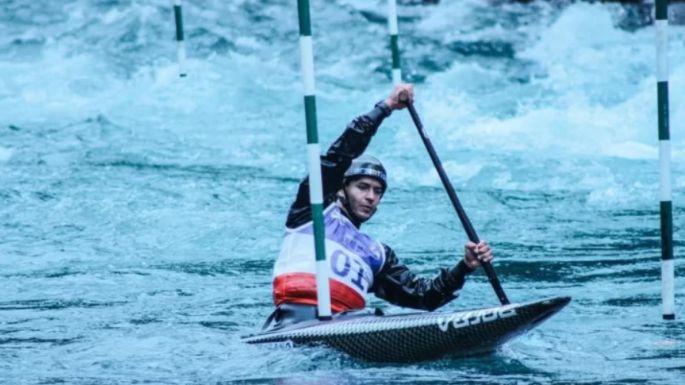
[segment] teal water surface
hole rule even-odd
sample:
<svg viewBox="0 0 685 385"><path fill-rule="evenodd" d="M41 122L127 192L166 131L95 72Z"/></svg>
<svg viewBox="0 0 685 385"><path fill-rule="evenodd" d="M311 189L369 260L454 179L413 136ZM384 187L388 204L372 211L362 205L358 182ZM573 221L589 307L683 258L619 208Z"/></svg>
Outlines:
<svg viewBox="0 0 685 385"><path fill-rule="evenodd" d="M661 321L658 180L654 28L630 19L635 9L615 3L466 1L400 6L400 41L406 78L416 84L416 106L478 234L492 243L496 256L494 266L511 301L520 302L561 295L573 296L573 302L555 317L489 356L401 365L364 363L322 347L275 349L243 344L239 337L257 331L272 308L271 269L279 249L286 213L307 165L296 9L292 1L184 1L189 77L178 79L171 3L167 1L54 1L6 0L0 4L0 224L0 384L224 384L329 384L460 383L489 384L680 384L685 375L684 278L682 263L685 189L685 30L678 25L670 28L670 71L677 321ZM401 260L425 276L457 261L466 239L407 113L399 110L384 123L369 149L389 168L389 190L366 232L395 248ZM325 148L353 117L367 111L390 91L390 62L383 1L312 1L320 141ZM453 310L494 306L498 302L483 273L470 277L459 299L443 308ZM372 300L390 314L408 311Z"/></svg>

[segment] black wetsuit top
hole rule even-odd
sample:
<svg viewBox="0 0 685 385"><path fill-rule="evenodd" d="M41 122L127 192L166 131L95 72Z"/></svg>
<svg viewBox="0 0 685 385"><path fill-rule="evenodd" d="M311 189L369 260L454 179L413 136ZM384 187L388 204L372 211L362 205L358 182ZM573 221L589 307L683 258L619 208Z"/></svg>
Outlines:
<svg viewBox="0 0 685 385"><path fill-rule="evenodd" d="M456 298L455 292L463 287L466 275L473 271L462 260L450 269L442 268L436 277L430 279L418 277L399 261L394 251L384 243L386 258L385 264L374 278L374 285L368 290L378 297L399 306L425 310L435 310ZM325 155L321 157L324 207L335 203L337 198L336 194L343 186L343 175L354 159L362 154L385 117L390 116L391 110L384 102L380 102L368 113L355 118L347 127L343 133L331 146ZM286 223L287 228L296 228L312 220L309 196L309 180L307 176L300 184L296 198L289 211ZM361 225L350 218L355 225Z"/></svg>
<svg viewBox="0 0 685 385"><path fill-rule="evenodd" d="M461 260L451 268L442 268L434 278L419 278L408 267L399 261L394 251L384 243L386 261L374 278L374 285L368 290L378 297L399 306L432 311L446 304L458 296L454 293L463 287L466 275L473 271ZM324 208L336 203L337 193L343 186L343 176L353 159L361 155L369 144L371 139L384 119L392 112L384 102L380 102L369 112L356 118L348 125L343 133L331 146L325 155L321 157ZM316 307L309 305L283 303L278 306L267 320L264 326L265 330L281 328L287 325L316 317ZM309 195L309 180L307 176L300 184L296 198L289 211L286 223L287 228L293 229L312 221L312 216ZM359 228L360 224L352 218L348 218Z"/></svg>

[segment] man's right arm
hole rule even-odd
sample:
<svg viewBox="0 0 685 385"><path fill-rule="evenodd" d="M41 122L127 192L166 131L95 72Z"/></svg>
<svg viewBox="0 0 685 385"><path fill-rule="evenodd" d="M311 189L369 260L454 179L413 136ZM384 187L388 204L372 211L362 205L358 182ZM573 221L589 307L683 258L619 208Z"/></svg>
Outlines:
<svg viewBox="0 0 685 385"><path fill-rule="evenodd" d="M344 173L350 165L352 160L361 155L368 146L372 137L376 132L385 117L390 116L391 110L385 102L380 102L369 112L356 118L348 125L343 133L330 147L325 155L321 157L324 208L336 200L336 192L342 188ZM286 223L288 228L295 228L311 220L311 211L309 193L309 178L307 175L299 185L297 196L290 209Z"/></svg>

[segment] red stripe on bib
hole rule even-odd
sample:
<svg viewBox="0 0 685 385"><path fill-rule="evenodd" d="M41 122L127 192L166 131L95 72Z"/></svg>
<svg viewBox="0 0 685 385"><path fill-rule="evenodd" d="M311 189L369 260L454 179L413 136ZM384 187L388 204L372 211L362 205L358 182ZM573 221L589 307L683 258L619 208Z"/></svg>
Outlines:
<svg viewBox="0 0 685 385"><path fill-rule="evenodd" d="M273 288L274 302L276 306L284 303L288 303L312 305L317 305L316 278L314 274L308 273L286 273L275 277L273 281ZM346 311L364 309L366 300L353 289L342 283L329 278L329 282L331 293L331 306L334 313Z"/></svg>

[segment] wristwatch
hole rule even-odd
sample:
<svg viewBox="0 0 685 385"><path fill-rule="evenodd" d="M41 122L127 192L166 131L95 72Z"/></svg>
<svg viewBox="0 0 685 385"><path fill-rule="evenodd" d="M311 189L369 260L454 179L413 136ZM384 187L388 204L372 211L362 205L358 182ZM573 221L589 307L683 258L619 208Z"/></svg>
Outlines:
<svg viewBox="0 0 685 385"><path fill-rule="evenodd" d="M376 103L374 107L380 109L386 118L390 116L392 112L392 109L386 104L384 100L382 100L377 103Z"/></svg>

